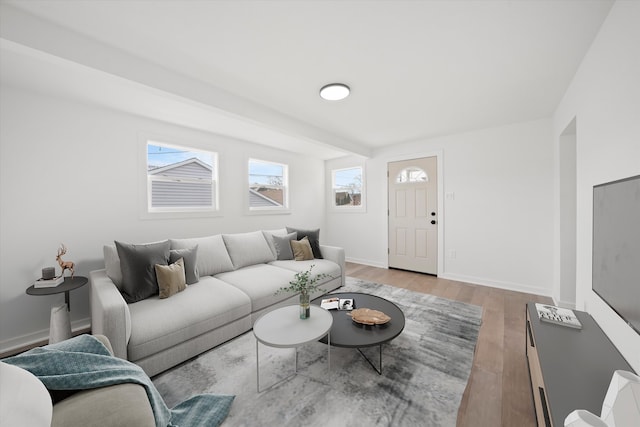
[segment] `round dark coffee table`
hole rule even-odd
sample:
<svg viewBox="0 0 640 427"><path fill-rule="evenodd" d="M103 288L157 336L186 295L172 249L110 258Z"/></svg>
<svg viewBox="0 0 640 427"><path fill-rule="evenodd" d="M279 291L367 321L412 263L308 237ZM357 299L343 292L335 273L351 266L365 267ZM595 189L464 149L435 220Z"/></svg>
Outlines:
<svg viewBox="0 0 640 427"><path fill-rule="evenodd" d="M378 373L382 375L382 345L394 339L403 331L405 324L405 318L403 313L397 305L381 297L363 293L331 293L315 299L311 303L320 306L322 299L329 297L337 297L343 299L350 298L354 299L354 308L368 308L378 310L390 316L391 320L383 325L365 325L354 322L346 310L329 310L333 317L333 324L330 331L331 335L331 345L337 347L356 348L365 359ZM379 368L360 350L360 348L379 346ZM328 338L324 337L321 342L326 343Z"/></svg>
<svg viewBox="0 0 640 427"><path fill-rule="evenodd" d="M79 276L72 277L65 277L63 282L57 286L53 287L36 288L34 284L27 288L26 293L30 295L37 295L41 296L50 295L65 292L65 303L67 306L67 311L70 311L70 299L69 295L70 291L74 290L85 285L88 281L87 277Z"/></svg>

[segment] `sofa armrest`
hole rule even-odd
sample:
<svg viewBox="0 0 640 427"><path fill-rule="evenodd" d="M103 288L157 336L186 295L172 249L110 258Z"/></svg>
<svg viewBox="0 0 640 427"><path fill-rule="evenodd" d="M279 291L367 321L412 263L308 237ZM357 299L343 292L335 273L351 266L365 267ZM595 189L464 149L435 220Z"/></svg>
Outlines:
<svg viewBox="0 0 640 427"><path fill-rule="evenodd" d="M131 322L129 308L116 286L103 269L90 272L90 295L91 323L92 333L106 336L111 344L114 356L127 359L127 347L131 332Z"/></svg>
<svg viewBox="0 0 640 427"><path fill-rule="evenodd" d="M155 420L151 405L145 389L142 385L131 383L123 383L92 389L82 390L57 403L53 407L52 427L101 427L122 426L155 427Z"/></svg>
<svg viewBox="0 0 640 427"><path fill-rule="evenodd" d="M336 263L340 266L342 278L341 279L341 285L344 286L345 284L346 271L345 270L345 253L343 248L334 246L320 245L320 248L323 258L332 261Z"/></svg>
<svg viewBox="0 0 640 427"><path fill-rule="evenodd" d="M113 354L113 349L110 343L108 338L106 336L98 334L92 335L101 342L109 351L112 356Z"/></svg>

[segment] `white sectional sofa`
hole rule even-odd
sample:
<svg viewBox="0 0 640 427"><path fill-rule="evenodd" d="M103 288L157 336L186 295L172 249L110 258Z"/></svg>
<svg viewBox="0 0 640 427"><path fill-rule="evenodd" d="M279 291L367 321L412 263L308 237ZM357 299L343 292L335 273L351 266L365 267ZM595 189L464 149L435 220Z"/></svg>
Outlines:
<svg viewBox="0 0 640 427"><path fill-rule="evenodd" d="M200 279L182 291L164 299L154 295L133 303L126 303L123 288L123 270L116 246L104 246L105 269L90 272L90 298L92 325L92 333L105 335L111 343L115 355L140 365L148 375L153 376L249 330L260 315L279 306L297 303L297 294L275 294L280 287L287 286L297 272L305 271L314 264L313 274L323 273L331 276L321 281L321 290L313 298L342 286L345 279L345 257L343 248L317 245L315 259L300 261L291 260L279 252L283 240L295 230L284 229L217 235L187 239L169 239L171 251L197 249L196 269ZM306 233L298 230L297 237Z"/></svg>

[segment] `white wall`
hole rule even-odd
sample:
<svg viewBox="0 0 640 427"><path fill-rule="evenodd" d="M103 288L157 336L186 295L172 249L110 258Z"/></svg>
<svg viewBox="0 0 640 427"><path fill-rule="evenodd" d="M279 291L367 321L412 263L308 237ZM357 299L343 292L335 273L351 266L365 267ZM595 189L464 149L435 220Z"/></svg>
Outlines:
<svg viewBox="0 0 640 427"><path fill-rule="evenodd" d="M116 239L132 242L143 242L174 237L189 237L287 226L322 227L324 218L324 162L261 146L175 126L3 85L0 110L0 351L47 337L50 307L64 303L64 295L40 297L26 295L25 290L39 274L42 267L55 264L55 251L62 241L69 248L65 259L76 262L76 274L87 276L90 270L103 268L102 246ZM219 151L222 216L213 218L158 220L140 220L139 203L139 137L142 132ZM289 164L291 215L246 215L243 203L246 191L246 163L249 156ZM71 292L72 322L75 327L89 326L88 286Z"/></svg>
<svg viewBox="0 0 640 427"><path fill-rule="evenodd" d="M569 126L560 136L558 140L557 165L558 172L556 193L557 227L556 232L558 237L556 257L556 280L553 297L558 305L572 309L575 308L576 294L576 162L576 124L574 119Z"/></svg>
<svg viewBox="0 0 640 427"><path fill-rule="evenodd" d="M578 124L576 137L577 153L577 235L576 296L577 308L587 310L594 318L636 371L640 371L640 336L624 323L592 290L592 191L594 185L640 174L640 48L640 1L617 1L588 52L554 116L554 138L559 141L559 134L575 116Z"/></svg>
<svg viewBox="0 0 640 427"><path fill-rule="evenodd" d="M553 157L550 119L539 120L405 144L377 151L374 157L366 160L367 212L350 214L327 211L328 240L345 248L348 259L376 266L387 267L387 207L386 170L388 161L432 155L441 156L443 187L445 195L452 193L454 198L444 196L444 206L440 207L439 217L443 225L443 255L455 249L456 259L445 257L440 277L546 295L551 295L553 272ZM354 158L326 162L326 175L334 168L344 167L362 160Z"/></svg>

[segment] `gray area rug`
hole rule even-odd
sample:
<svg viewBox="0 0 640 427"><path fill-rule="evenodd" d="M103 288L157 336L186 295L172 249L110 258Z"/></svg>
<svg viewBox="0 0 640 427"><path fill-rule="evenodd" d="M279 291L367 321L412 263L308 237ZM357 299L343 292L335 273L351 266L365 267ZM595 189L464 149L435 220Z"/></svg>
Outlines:
<svg viewBox="0 0 640 427"><path fill-rule="evenodd" d="M458 408L469 377L482 314L480 307L380 284L347 278L347 284L335 292L362 292L380 296L394 302L403 310L406 320L405 330L394 340L383 346L383 374L379 376L355 349L331 348L331 373L327 368L327 353L325 344L313 343L298 348L298 370L296 375L290 376L294 371L294 349L274 349L260 345L261 388L280 382L258 394L256 388L256 341L251 331L155 377L153 381L169 407L198 393L235 394L236 398L224 426L455 426ZM378 360L378 347L363 350L375 364Z"/></svg>

